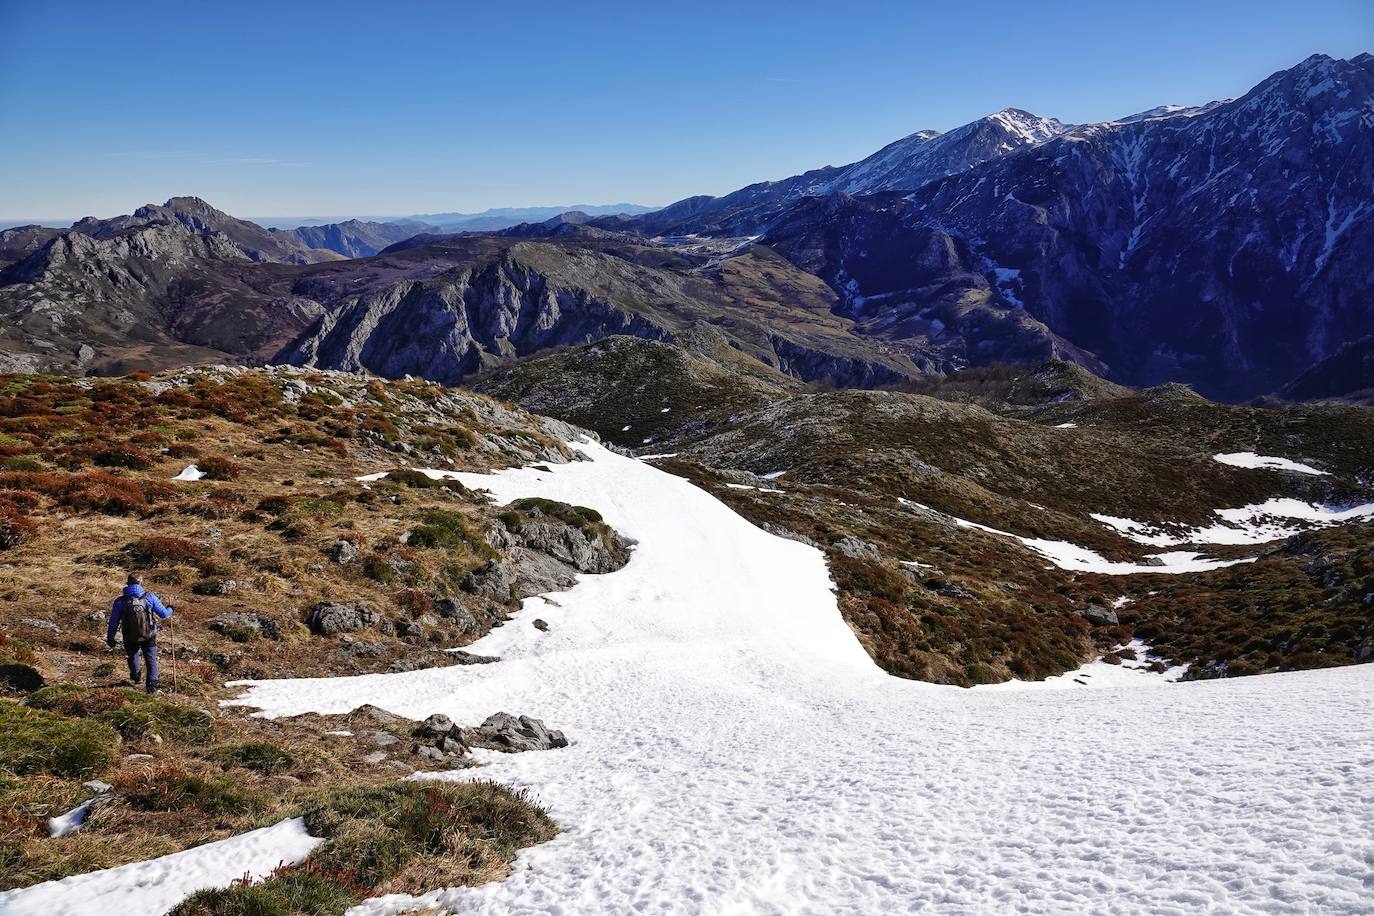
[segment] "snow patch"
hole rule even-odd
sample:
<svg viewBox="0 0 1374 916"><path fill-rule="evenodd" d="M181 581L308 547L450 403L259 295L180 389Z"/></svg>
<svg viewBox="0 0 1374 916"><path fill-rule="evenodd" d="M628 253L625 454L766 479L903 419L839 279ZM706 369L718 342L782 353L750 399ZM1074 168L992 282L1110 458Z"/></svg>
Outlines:
<svg viewBox="0 0 1374 916"><path fill-rule="evenodd" d="M1294 461L1285 458L1259 455L1253 452L1219 453L1213 456L1215 461L1232 466L1253 469L1272 469L1319 476L1329 476L1329 472L1318 469L1308 464Z"/></svg>
<svg viewBox="0 0 1374 916"><path fill-rule="evenodd" d="M1303 531L1374 517L1374 503L1342 509L1288 498L1273 498L1263 503L1234 508L1212 510L1222 521L1209 526L1197 527L1149 523L1132 519L1093 513L1091 517L1133 541L1153 546L1164 547L1196 544L1235 545L1261 544L1283 539Z"/></svg>
<svg viewBox="0 0 1374 916"><path fill-rule="evenodd" d="M171 479L175 481L198 481L204 478L205 473L198 468L194 463L186 467L177 475Z"/></svg>
<svg viewBox="0 0 1374 916"><path fill-rule="evenodd" d="M247 874L261 878L282 864L294 864L303 860L321 840L308 834L300 817L271 826L155 859L70 877L0 894L0 913L10 916L98 916L102 914L161 914L198 890L226 886Z"/></svg>
<svg viewBox="0 0 1374 916"><path fill-rule="evenodd" d="M1044 557L1061 569L1110 575L1152 574L1178 574L1208 571L1253 561L1255 557L1233 560L1208 559L1195 552L1173 551L1149 555L1145 563L1111 561L1091 550L1065 541L1025 537L943 513L924 505L898 497L900 504L938 515L961 527L974 529L1015 540Z"/></svg>
<svg viewBox="0 0 1374 916"><path fill-rule="evenodd" d="M1101 657L1074 670L1038 681L1013 680L994 684L976 685L972 690L993 691L1055 690L1083 688L1157 687L1177 682L1187 670L1187 665L1172 666L1161 672L1152 671L1152 663L1160 660L1151 653L1149 646L1139 640L1117 648L1130 650L1137 656L1134 660L1122 658L1119 664L1108 663Z"/></svg>

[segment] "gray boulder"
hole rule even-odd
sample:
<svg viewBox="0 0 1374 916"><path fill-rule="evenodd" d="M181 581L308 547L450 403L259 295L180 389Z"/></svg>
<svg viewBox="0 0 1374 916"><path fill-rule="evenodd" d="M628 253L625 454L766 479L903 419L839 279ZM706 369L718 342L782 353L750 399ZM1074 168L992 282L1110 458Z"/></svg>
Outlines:
<svg viewBox="0 0 1374 916"><path fill-rule="evenodd" d="M1119 622L1117 611L1096 605L1090 605L1078 613L1093 626L1116 626Z"/></svg>
<svg viewBox="0 0 1374 916"><path fill-rule="evenodd" d="M436 737L445 736L454 730L454 723L447 715L436 713L430 716L421 724L420 729L423 733Z"/></svg>
<svg viewBox="0 0 1374 916"><path fill-rule="evenodd" d="M309 627L315 634L328 636L348 632L353 632L371 628L377 623L378 617L370 607L361 602L343 603L322 602L311 608L309 619Z"/></svg>
<svg viewBox="0 0 1374 916"><path fill-rule="evenodd" d="M433 606L434 613L453 624L464 635L482 635L489 631L491 627L501 622L504 617L499 612L486 608L473 609L459 597L445 597L434 599Z"/></svg>
<svg viewBox="0 0 1374 916"><path fill-rule="evenodd" d="M328 556L337 564L346 565L356 561L358 554L357 549L353 543L345 539L341 539L333 544L327 551Z"/></svg>
<svg viewBox="0 0 1374 916"><path fill-rule="evenodd" d="M599 574L608 573L623 567L628 558L628 547L615 535L605 540L596 529L574 527L559 519L546 516L537 516L522 523L516 536L524 547L547 555L583 573Z"/></svg>
<svg viewBox="0 0 1374 916"><path fill-rule="evenodd" d="M525 716L515 716L501 711L487 718L479 728L469 730L465 736L469 745L509 753L568 747L568 741L562 732L548 729L542 721Z"/></svg>
<svg viewBox="0 0 1374 916"><path fill-rule="evenodd" d="M275 640L281 638L280 627L274 619L262 614L246 612L232 612L215 616L208 623L209 628L213 631L240 642L256 637L264 637Z"/></svg>

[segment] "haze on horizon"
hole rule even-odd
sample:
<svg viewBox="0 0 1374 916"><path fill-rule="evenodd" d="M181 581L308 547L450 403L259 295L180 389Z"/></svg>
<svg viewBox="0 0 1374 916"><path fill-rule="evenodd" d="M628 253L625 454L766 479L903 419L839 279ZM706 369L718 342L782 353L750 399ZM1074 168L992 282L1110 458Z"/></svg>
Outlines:
<svg viewBox="0 0 1374 916"><path fill-rule="evenodd" d="M193 193L234 214L264 217L401 215L507 207L629 202L654 205L855 160L919 128L945 130L1010 105L1075 123L1105 120L1167 103L1197 104L1242 93L1264 77L1318 52L1345 58L1370 49L1374 7L1361 0L1313 0L1298 17L1276 0L1200 4L1161 0L1144 16L1077 0L1046 6L998 2L919 8L911 4L717 3L649 10L632 3L605 3L591 11L543 1L503 10L433 2L411 3L380 23L376 6L344 1L327 18L304 6L248 2L220 7L187 7L158 0L130 8L79 0L58 6L0 1L0 220L107 217L176 195Z"/></svg>

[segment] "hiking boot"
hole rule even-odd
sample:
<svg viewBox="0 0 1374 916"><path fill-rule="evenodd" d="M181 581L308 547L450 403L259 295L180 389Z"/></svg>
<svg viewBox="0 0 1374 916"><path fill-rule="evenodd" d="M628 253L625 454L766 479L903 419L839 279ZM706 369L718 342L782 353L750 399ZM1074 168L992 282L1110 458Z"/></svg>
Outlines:
<svg viewBox="0 0 1374 916"><path fill-rule="evenodd" d="M156 682L147 684L146 692L149 694L153 694L159 691L159 686Z"/></svg>

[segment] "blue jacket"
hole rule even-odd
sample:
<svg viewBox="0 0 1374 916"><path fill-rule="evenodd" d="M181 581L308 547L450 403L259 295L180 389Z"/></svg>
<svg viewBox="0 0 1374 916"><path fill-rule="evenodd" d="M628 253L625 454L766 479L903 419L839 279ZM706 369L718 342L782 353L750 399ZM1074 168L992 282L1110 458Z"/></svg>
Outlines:
<svg viewBox="0 0 1374 916"><path fill-rule="evenodd" d="M172 615L172 609L165 606L155 594L147 591L140 585L131 585L124 588L121 598L117 599L113 603L107 631L107 643L113 643L119 628L125 597L143 597L157 618L166 619ZM154 622L154 635L156 635L156 622Z"/></svg>

